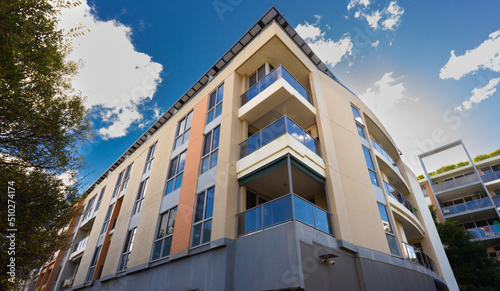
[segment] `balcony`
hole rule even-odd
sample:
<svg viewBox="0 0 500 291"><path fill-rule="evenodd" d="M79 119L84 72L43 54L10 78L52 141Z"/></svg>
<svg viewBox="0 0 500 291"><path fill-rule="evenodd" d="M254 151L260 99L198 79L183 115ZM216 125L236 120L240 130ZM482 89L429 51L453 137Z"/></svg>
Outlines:
<svg viewBox="0 0 500 291"><path fill-rule="evenodd" d="M446 207L442 207L442 211L444 216L451 215L474 210L487 207L492 206L490 201L489 198L483 198L479 199Z"/></svg>
<svg viewBox="0 0 500 291"><path fill-rule="evenodd" d="M388 194L395 199L413 214L416 215L417 211L417 209L413 206L411 202L404 197L400 192L391 185L384 181L384 185Z"/></svg>
<svg viewBox="0 0 500 291"><path fill-rule="evenodd" d="M315 123L316 110L312 103L311 93L303 86L286 70L281 66L279 66L266 76L241 96L241 106L238 111L238 116L240 120L246 120L248 124L252 124L267 114L277 112L281 115L286 115L293 116L296 122L305 127Z"/></svg>
<svg viewBox="0 0 500 291"><path fill-rule="evenodd" d="M262 230L284 223L291 221L299 221L315 229L331 235L333 234L331 222L331 214L312 203L294 194L289 194L267 202L238 214L238 234L239 236Z"/></svg>
<svg viewBox="0 0 500 291"><path fill-rule="evenodd" d="M500 197L496 197L498 198L494 198L494 201L497 207L500 207Z"/></svg>
<svg viewBox="0 0 500 291"><path fill-rule="evenodd" d="M488 225L486 226L480 227L467 229L467 230L471 235L473 239L480 239L480 240L496 238L500 238L500 225Z"/></svg>
<svg viewBox="0 0 500 291"><path fill-rule="evenodd" d="M486 183L499 179L500 179L500 170L496 171L491 171L484 173L483 172L482 178L485 184Z"/></svg>
<svg viewBox="0 0 500 291"><path fill-rule="evenodd" d="M273 84L278 80L282 78L296 90L299 94L301 96L311 104L312 104L312 94L303 87L282 65L280 65L272 71L256 84L243 94L241 96L241 106L243 106L263 91Z"/></svg>
<svg viewBox="0 0 500 291"><path fill-rule="evenodd" d="M90 229L92 226L97 213L98 212L93 212L93 208L91 206L91 209L89 209L83 213L80 225L80 228L86 230Z"/></svg>
<svg viewBox="0 0 500 291"><path fill-rule="evenodd" d="M77 244L73 246L72 252L69 259L70 261L74 261L82 256L79 255L83 254L84 251L86 247L88 240L89 237L88 236L83 239Z"/></svg>
<svg viewBox="0 0 500 291"><path fill-rule="evenodd" d="M375 150L383 156L396 170L400 175L402 175L401 171L398 167L396 163L391 157L383 148L383 147L374 140L371 137L372 146Z"/></svg>
<svg viewBox="0 0 500 291"><path fill-rule="evenodd" d="M476 183L480 181L477 175L475 174L471 174L469 175L462 176L446 181L438 182L434 182L433 186L432 187L435 193L445 191L464 186L469 184Z"/></svg>
<svg viewBox="0 0 500 291"><path fill-rule="evenodd" d="M419 248L413 246L407 243L403 242L402 243L403 247L403 251L405 254L407 259L408 259L413 262L423 266L431 270L432 271L436 272L436 266L432 259Z"/></svg>
<svg viewBox="0 0 500 291"><path fill-rule="evenodd" d="M250 154L276 139L288 133L297 140L308 148L317 155L321 157L319 142L311 136L304 130L287 116L284 116L253 135L239 145L240 149L240 159L245 157Z"/></svg>

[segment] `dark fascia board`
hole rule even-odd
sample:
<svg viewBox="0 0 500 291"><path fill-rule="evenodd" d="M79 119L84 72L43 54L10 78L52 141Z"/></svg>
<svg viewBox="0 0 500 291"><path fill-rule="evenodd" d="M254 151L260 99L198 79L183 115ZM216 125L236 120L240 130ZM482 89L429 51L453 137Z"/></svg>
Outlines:
<svg viewBox="0 0 500 291"><path fill-rule="evenodd" d="M164 124L184 105L192 99L214 77L225 68L227 64L231 62L234 57L244 48L264 29L274 21L279 24L294 42L318 69L336 81L340 83L335 76L331 73L327 67L314 53L302 38L298 34L292 26L288 23L280 12L273 6L225 53L204 75L171 106L132 146L113 163L111 167L102 174L83 194L84 197L92 191L115 169L129 156L139 148L141 144L145 141L157 130Z"/></svg>

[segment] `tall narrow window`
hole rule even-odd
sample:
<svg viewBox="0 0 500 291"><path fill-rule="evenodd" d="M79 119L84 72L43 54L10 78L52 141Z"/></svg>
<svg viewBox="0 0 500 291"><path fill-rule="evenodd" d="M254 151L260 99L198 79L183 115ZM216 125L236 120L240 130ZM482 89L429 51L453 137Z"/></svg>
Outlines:
<svg viewBox="0 0 500 291"><path fill-rule="evenodd" d="M113 208L114 204L113 204L108 207L108 209L105 218L100 234L104 234L106 231L108 227L110 221Z"/></svg>
<svg viewBox="0 0 500 291"><path fill-rule="evenodd" d="M98 246L94 252L89 268L85 281L85 282L89 282L93 280L92 279L95 269L97 262L101 249L102 246Z"/></svg>
<svg viewBox="0 0 500 291"><path fill-rule="evenodd" d="M173 159L172 159L170 163L169 168L167 179L167 184L165 194L166 195L173 191L174 190L178 189L181 185L183 176L183 172L185 163L186 155L186 151L184 151L184 152L180 154Z"/></svg>
<svg viewBox="0 0 500 291"><path fill-rule="evenodd" d="M399 250L397 245L397 241L392 228L387 211L386 207L378 202L378 207L384 229L390 250L391 254L399 256L400 255Z"/></svg>
<svg viewBox="0 0 500 291"><path fill-rule="evenodd" d="M83 221L90 217L90 216L92 212L92 208L96 198L96 196L95 196L91 198L88 203L84 214L82 220Z"/></svg>
<svg viewBox="0 0 500 291"><path fill-rule="evenodd" d="M161 215L159 220L159 224L153 247L152 258L151 260L154 260L165 257L169 255L171 246L176 216L177 211L177 207L176 207Z"/></svg>
<svg viewBox="0 0 500 291"><path fill-rule="evenodd" d="M206 171L211 168L215 167L217 164L218 152L220 132L220 126L218 126L204 136L204 144L202 150L201 173Z"/></svg>
<svg viewBox="0 0 500 291"><path fill-rule="evenodd" d="M360 114L358 109L353 106L351 106L351 107L354 117L355 120L358 133L359 136L366 139L365 128L365 126L362 118Z"/></svg>
<svg viewBox="0 0 500 291"><path fill-rule="evenodd" d="M224 84L221 84L216 90L211 93L209 99L209 103L207 115L207 124L220 115L222 111L222 104L223 98Z"/></svg>
<svg viewBox="0 0 500 291"><path fill-rule="evenodd" d="M136 200L133 211L133 214L140 212L144 198L144 197L149 179L146 179L140 183L139 189L137 195Z"/></svg>
<svg viewBox="0 0 500 291"><path fill-rule="evenodd" d="M124 171L120 172L117 180L116 183L113 193L112 198L113 196L113 198L117 196L117 195L120 191L122 179L123 177Z"/></svg>
<svg viewBox="0 0 500 291"><path fill-rule="evenodd" d="M369 171L370 179L373 185L378 186L379 186L379 183L377 177L376 171L371 154L369 149L363 146L363 151L366 163Z"/></svg>
<svg viewBox="0 0 500 291"><path fill-rule="evenodd" d="M105 185L101 190L99 196L95 209L95 212L97 212L99 208L104 194L106 187Z"/></svg>
<svg viewBox="0 0 500 291"><path fill-rule="evenodd" d="M132 164L126 168L125 173L123 179L122 186L121 184L120 192L124 191L126 188L128 184L129 178L130 180L130 175Z"/></svg>
<svg viewBox="0 0 500 291"><path fill-rule="evenodd" d="M151 169L152 164L154 157L156 147L157 143L155 143L149 148L148 152L146 162L143 173L145 173Z"/></svg>
<svg viewBox="0 0 500 291"><path fill-rule="evenodd" d="M189 139L192 120L193 111L189 113L183 118L178 122L175 138L174 145L174 149L188 141Z"/></svg>
<svg viewBox="0 0 500 291"><path fill-rule="evenodd" d="M118 268L118 271L122 271L126 269L129 259L130 254L132 250L136 231L137 228L133 228L133 229L128 231L123 248Z"/></svg>
<svg viewBox="0 0 500 291"><path fill-rule="evenodd" d="M196 204L194 212L193 226L192 239L191 246L194 247L206 243L210 241L212 225L212 220L214 201L214 195L215 189L216 188L212 187L197 195L196 200Z"/></svg>

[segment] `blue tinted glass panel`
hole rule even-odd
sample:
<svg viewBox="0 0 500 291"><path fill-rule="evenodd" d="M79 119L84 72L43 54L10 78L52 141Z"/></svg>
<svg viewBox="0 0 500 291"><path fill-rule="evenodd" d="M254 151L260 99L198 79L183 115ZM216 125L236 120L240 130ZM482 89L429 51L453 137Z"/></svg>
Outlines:
<svg viewBox="0 0 500 291"><path fill-rule="evenodd" d="M222 110L222 103L218 105L215 110L215 117L219 116L221 114Z"/></svg>
<svg viewBox="0 0 500 291"><path fill-rule="evenodd" d="M212 225L212 220L206 222L202 225L204 225L203 230L203 238L202 243L206 243L210 241Z"/></svg>
<svg viewBox="0 0 500 291"><path fill-rule="evenodd" d="M295 215L295 219L296 219L309 225L313 227L314 227L314 220L313 205L296 196L293 196L294 207Z"/></svg>
<svg viewBox="0 0 500 291"><path fill-rule="evenodd" d="M175 179L175 181L174 190L179 188L180 187L182 182L183 174L178 175Z"/></svg>
<svg viewBox="0 0 500 291"><path fill-rule="evenodd" d="M160 258L162 245L162 240L159 241L154 243L153 249L152 260L156 260L156 259Z"/></svg>
<svg viewBox="0 0 500 291"><path fill-rule="evenodd" d="M300 142L304 144L304 131L296 124L288 118L286 118L287 128L288 133L291 135Z"/></svg>
<svg viewBox="0 0 500 291"><path fill-rule="evenodd" d="M389 220L385 206L381 204L377 204L379 209L379 211L384 229L385 231L393 233L390 225Z"/></svg>
<svg viewBox="0 0 500 291"><path fill-rule="evenodd" d="M375 173L373 171L369 170L368 170L370 177L371 183L376 186L379 186L378 180Z"/></svg>
<svg viewBox="0 0 500 291"><path fill-rule="evenodd" d="M332 230L330 221L328 213L317 207L314 207L316 226L316 228L326 233L328 233L332 234Z"/></svg>
<svg viewBox="0 0 500 291"><path fill-rule="evenodd" d="M397 244L396 238L392 235L386 233L386 236L390 250L391 254L395 255L400 256L399 250Z"/></svg>
<svg viewBox="0 0 500 291"><path fill-rule="evenodd" d="M201 223L193 227L193 231L192 236L193 236L192 241L192 246L196 246L200 244L201 242L201 237L202 225Z"/></svg>
<svg viewBox="0 0 500 291"><path fill-rule="evenodd" d="M213 213L214 196L215 188L213 187L207 190L207 200L206 205L207 203L205 214L205 219L208 218L212 217Z"/></svg>
<svg viewBox="0 0 500 291"><path fill-rule="evenodd" d="M268 227L272 225L286 221L291 220L293 216L292 211L292 203L291 196L289 195L282 198L278 199L273 202L269 203L263 205L263 216L264 218L263 223L264 227Z"/></svg>
<svg viewBox="0 0 500 291"><path fill-rule="evenodd" d="M202 158L201 167L201 173L202 173L208 170L209 168L209 166L210 156L208 156L203 159Z"/></svg>
<svg viewBox="0 0 500 291"><path fill-rule="evenodd" d="M285 133L285 118L281 118L261 131L262 137L262 146L274 140Z"/></svg>
<svg viewBox="0 0 500 291"><path fill-rule="evenodd" d="M241 214L238 218L238 222L239 234L242 234L254 231L259 230L262 228L262 207L258 207Z"/></svg>
<svg viewBox="0 0 500 291"><path fill-rule="evenodd" d="M197 197L195 213L194 221L197 222L202 220L203 218L203 210L204 206L205 194L203 193L204 194L199 194Z"/></svg>
<svg viewBox="0 0 500 291"><path fill-rule="evenodd" d="M213 134L213 143L211 148L212 150L218 148L219 146L220 130L220 126L218 126L218 127L214 129Z"/></svg>
<svg viewBox="0 0 500 291"><path fill-rule="evenodd" d="M164 239L162 253L161 252L161 257L169 256L171 247L172 240L172 236L169 237Z"/></svg>
<svg viewBox="0 0 500 291"><path fill-rule="evenodd" d="M220 85L222 86L219 86L217 94L217 98L216 103L218 103L222 101L223 100L224 84Z"/></svg>
<svg viewBox="0 0 500 291"><path fill-rule="evenodd" d="M216 151L212 153L211 156L210 168L212 168L216 166L217 164L218 155L218 151Z"/></svg>
<svg viewBox="0 0 500 291"><path fill-rule="evenodd" d="M166 194L172 193L171 192L175 189L173 189L174 187L175 179L170 180L167 184L166 190Z"/></svg>
<svg viewBox="0 0 500 291"><path fill-rule="evenodd" d="M366 163L369 169L374 170L376 170L375 169L369 149L363 146L363 151L365 158Z"/></svg>

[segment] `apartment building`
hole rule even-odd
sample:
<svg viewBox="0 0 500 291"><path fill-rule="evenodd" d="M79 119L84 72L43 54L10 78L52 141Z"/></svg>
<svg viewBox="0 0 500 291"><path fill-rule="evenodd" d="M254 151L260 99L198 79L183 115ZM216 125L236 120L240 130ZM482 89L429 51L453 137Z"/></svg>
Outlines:
<svg viewBox="0 0 500 291"><path fill-rule="evenodd" d="M400 159L401 154L384 127L370 109L335 77L277 10L273 6L150 128L85 192L84 212L73 234L73 247L68 250L53 290L404 290L459 290L415 175Z"/></svg>
<svg viewBox="0 0 500 291"><path fill-rule="evenodd" d="M471 159L462 141L460 140L420 155L420 159L424 168L425 178L419 180L422 189L430 199L439 221L443 222L447 220L456 221L468 231L473 240L478 240L483 242L489 255L500 260L500 155L489 157L476 162ZM468 161L461 161L461 167L432 175L425 169L424 159L431 156L439 155L453 148L462 148L468 157Z"/></svg>

